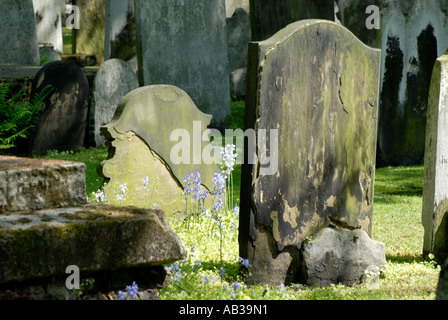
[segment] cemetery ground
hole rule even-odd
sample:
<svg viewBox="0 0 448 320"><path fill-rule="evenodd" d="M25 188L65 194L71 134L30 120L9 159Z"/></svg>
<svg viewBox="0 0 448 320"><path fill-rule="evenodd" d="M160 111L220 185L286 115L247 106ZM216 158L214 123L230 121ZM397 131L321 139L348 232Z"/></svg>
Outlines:
<svg viewBox="0 0 448 320"><path fill-rule="evenodd" d="M170 224L185 244L189 254L187 259L168 266L171 270L172 278L169 286L159 291L160 300L225 300L229 299L246 300L250 299L289 300L434 300L440 269L433 261L425 261L422 256L423 236L423 227L421 223L423 178L423 164L415 166L409 166L377 168L375 179L375 192L372 239L385 243L387 266L383 272L377 288L369 288L364 284L347 287L340 285L333 285L326 288L310 287L297 284L276 287L263 284L246 285L241 265L246 265L250 274L250 267L245 260L240 262L238 248L238 212L228 210L220 217L221 229L207 216L192 217L184 222L171 220ZM87 190L89 199L93 201L92 193L97 191L103 182L96 172L99 163L107 158L108 149L104 148L81 149L63 152L49 151L45 158L84 162L87 167ZM232 101L233 128L241 128L244 111L244 101ZM237 205L239 200L241 166L236 165L233 175L233 195Z"/></svg>

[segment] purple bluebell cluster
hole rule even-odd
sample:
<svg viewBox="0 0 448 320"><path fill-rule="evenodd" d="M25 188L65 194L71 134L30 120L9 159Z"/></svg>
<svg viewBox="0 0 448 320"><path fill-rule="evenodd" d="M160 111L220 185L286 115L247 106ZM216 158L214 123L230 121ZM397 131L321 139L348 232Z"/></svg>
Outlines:
<svg viewBox="0 0 448 320"><path fill-rule="evenodd" d="M195 172L190 174L190 175L183 178L185 184L184 189L185 200L187 200L190 195L191 199L191 203L194 205L198 204L200 213L205 211L204 204L206 198L209 194L209 191L202 185L201 180L201 175L198 170Z"/></svg>

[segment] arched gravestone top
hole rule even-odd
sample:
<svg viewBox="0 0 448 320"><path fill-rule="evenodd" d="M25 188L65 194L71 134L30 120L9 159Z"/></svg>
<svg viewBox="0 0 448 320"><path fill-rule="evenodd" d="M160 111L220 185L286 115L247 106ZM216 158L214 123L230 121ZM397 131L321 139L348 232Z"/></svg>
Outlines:
<svg viewBox="0 0 448 320"><path fill-rule="evenodd" d="M87 124L88 106L88 101L90 93L90 87L86 76L82 69L74 63L66 61L55 61L46 64L36 73L31 90L31 99L43 89L47 86L51 86L52 90L43 103L31 142L29 149L30 153L44 153L48 150L56 149L61 150L70 150L84 145L85 129Z"/></svg>
<svg viewBox="0 0 448 320"><path fill-rule="evenodd" d="M206 130L213 117L200 111L186 92L174 86L168 85L155 85L138 88L127 94L121 101L111 122L104 126L101 130L106 137L115 136L109 133L115 131L122 134L132 131L145 141L150 148L168 165L173 174L182 186L183 178L199 170L202 183L210 189L212 185L212 178L217 166L204 164L201 157L199 163L194 163L194 158L199 152L202 157L202 151L209 141L202 141L202 135ZM175 164L171 158L171 150L180 143L186 143L190 148L190 163ZM171 135L175 129L187 130L190 141L170 140Z"/></svg>
<svg viewBox="0 0 448 320"><path fill-rule="evenodd" d="M276 283L287 282L286 276L295 278L300 245L307 237L312 236L331 223L350 228L361 228L370 234L371 228L376 148L376 141L381 51L366 46L344 27L327 20L303 20L289 25L266 41L251 43L249 47L248 88L246 127L261 130L278 130L278 156L278 171L272 175L260 175L262 166L259 161L252 166L248 164L243 165L241 191L240 244L240 255L250 260L253 266L251 270L256 280Z"/></svg>

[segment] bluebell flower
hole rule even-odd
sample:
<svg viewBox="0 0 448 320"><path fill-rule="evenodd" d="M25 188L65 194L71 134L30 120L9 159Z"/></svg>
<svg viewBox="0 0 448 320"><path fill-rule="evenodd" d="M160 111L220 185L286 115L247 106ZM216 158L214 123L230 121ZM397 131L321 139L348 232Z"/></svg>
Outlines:
<svg viewBox="0 0 448 320"><path fill-rule="evenodd" d="M134 281L131 286L127 286L126 289L130 298L135 299L137 298L138 294L139 288L135 281Z"/></svg>
<svg viewBox="0 0 448 320"><path fill-rule="evenodd" d="M245 267L248 268L252 267L251 264L250 264L248 259L244 259L240 257L239 258L239 263Z"/></svg>
<svg viewBox="0 0 448 320"><path fill-rule="evenodd" d="M93 193L95 197L95 203L106 203L107 201L106 197L105 196L104 192L99 189L98 189L96 193Z"/></svg>
<svg viewBox="0 0 448 320"><path fill-rule="evenodd" d="M118 300L125 300L125 298L122 291L120 291L122 290L118 291Z"/></svg>
<svg viewBox="0 0 448 320"><path fill-rule="evenodd" d="M153 207L157 210L160 208L158 204L154 203L156 204L153 204Z"/></svg>
<svg viewBox="0 0 448 320"><path fill-rule="evenodd" d="M232 285L233 290L236 291L242 288L242 285L238 282L234 282Z"/></svg>
<svg viewBox="0 0 448 320"><path fill-rule="evenodd" d="M279 291L283 291L285 287L283 283L281 283L279 287Z"/></svg>
<svg viewBox="0 0 448 320"><path fill-rule="evenodd" d="M220 267L220 275L223 279L226 273L224 267Z"/></svg>

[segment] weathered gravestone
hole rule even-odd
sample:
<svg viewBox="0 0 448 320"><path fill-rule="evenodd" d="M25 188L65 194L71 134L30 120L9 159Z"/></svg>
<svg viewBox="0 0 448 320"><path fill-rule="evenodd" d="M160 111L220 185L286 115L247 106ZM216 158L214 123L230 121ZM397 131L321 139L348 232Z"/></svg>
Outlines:
<svg viewBox="0 0 448 320"><path fill-rule="evenodd" d="M225 5L225 0L198 1L194 0L165 0L135 1L135 6L139 80L141 85L169 84L181 88L187 92L200 110L213 116L212 128L223 128L230 123L231 112L230 107L229 71L226 20Z"/></svg>
<svg viewBox="0 0 448 320"><path fill-rule="evenodd" d="M424 179L423 194L423 205L422 222L425 230L423 250L424 255L433 254L441 264L448 256L448 90L448 55L446 54L436 60L432 76L428 105L426 139Z"/></svg>
<svg viewBox="0 0 448 320"><path fill-rule="evenodd" d="M209 141L205 131L211 120L211 116L202 113L187 94L177 87L165 85L156 85L139 88L127 94L120 103L111 122L101 129L104 136L111 140L109 146L111 151L107 160L103 161L99 169L101 175L105 177L107 183L104 187L104 193L108 202L117 204L126 203L141 207L152 207L155 203L170 217L174 216L181 219L185 216L186 204L183 192L184 178L199 170L202 184L211 191L212 185L212 178L216 168L216 160L212 159L212 164L202 157L202 153ZM125 183L128 191L122 189Z"/></svg>
<svg viewBox="0 0 448 320"><path fill-rule="evenodd" d="M378 139L378 164L387 165L420 164L424 158L425 146L426 119L428 98L431 76L435 60L442 55L448 46L448 39L445 35L448 31L448 17L446 13L448 6L447 1L431 0L414 0L410 1L388 0L383 0L381 10L381 47L384 53L382 65L382 77Z"/></svg>
<svg viewBox="0 0 448 320"><path fill-rule="evenodd" d="M231 17L234 13L236 9L241 8L248 12L250 11L250 4L249 0L227 0L225 1L226 9L226 15L227 17Z"/></svg>
<svg viewBox="0 0 448 320"><path fill-rule="evenodd" d="M77 267L80 273L78 280L93 279L97 300L100 292L118 291L136 280L139 286L157 290L157 286L166 283L167 273L162 266L187 257L184 245L170 227L162 211L88 204L85 186L85 164L56 160L46 160L0 156L0 299L80 299L78 292L67 287L67 267Z"/></svg>
<svg viewBox="0 0 448 320"><path fill-rule="evenodd" d="M247 11L241 8L237 8L231 18L227 18L228 40L229 63L230 73L230 93L232 97L234 96L241 98L245 96L246 90L247 62L247 51L248 45L251 40L251 30L250 17Z"/></svg>
<svg viewBox="0 0 448 320"><path fill-rule="evenodd" d="M133 0L106 0L105 27L105 46L104 50L105 60L113 58L121 59L126 61L137 55L135 27L134 2Z"/></svg>
<svg viewBox="0 0 448 320"><path fill-rule="evenodd" d="M65 0L33 0L35 18L36 20L37 38L39 43L52 45L54 49L61 53L63 52L62 22L61 13L65 7Z"/></svg>
<svg viewBox="0 0 448 320"><path fill-rule="evenodd" d="M253 40L260 41L267 39L289 24L304 19L319 19L334 20L334 1L330 0L315 0L311 1L307 0L250 0L250 12L252 20L252 32Z"/></svg>
<svg viewBox="0 0 448 320"><path fill-rule="evenodd" d="M240 243L240 256L248 258L252 266L251 271L256 282L285 283L296 280L299 275L299 249L306 238L315 235L330 223L349 228L361 228L370 235L372 224L373 189L375 168L380 56L381 52L366 46L344 27L335 23L323 20L304 20L288 26L266 41L251 43L249 47L248 85L246 119L246 129L265 130L272 136L273 130L278 130L278 169L273 175L259 174L263 167L263 156L253 166L248 163L243 164L241 188Z"/></svg>
<svg viewBox="0 0 448 320"><path fill-rule="evenodd" d="M139 87L138 79L131 66L125 61L118 59L111 59L102 64L95 75L92 91L92 97L89 120L90 124L90 136L91 144L95 146L102 146L106 140L100 133L100 128L111 121L120 102L126 94Z"/></svg>
<svg viewBox="0 0 448 320"><path fill-rule="evenodd" d="M76 53L91 55L95 55L96 60L99 65L104 62L105 38L105 28L106 0L98 0L94 1L88 0L76 0L76 4L79 8L80 15L80 19L79 23L80 27L76 32Z"/></svg>
<svg viewBox="0 0 448 320"><path fill-rule="evenodd" d="M19 0L15 1L0 1L0 64L31 65L40 65L39 58L39 51L32 0Z"/></svg>
<svg viewBox="0 0 448 320"><path fill-rule="evenodd" d="M31 88L31 100L36 95L40 94L45 87L51 86L51 92L44 100L34 132L31 138L29 150L30 153L44 153L48 150L68 150L84 146L84 142L88 112L88 102L90 91L90 87L85 74L77 65L71 62L61 61L46 63L36 75Z"/></svg>

